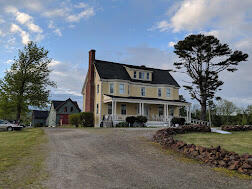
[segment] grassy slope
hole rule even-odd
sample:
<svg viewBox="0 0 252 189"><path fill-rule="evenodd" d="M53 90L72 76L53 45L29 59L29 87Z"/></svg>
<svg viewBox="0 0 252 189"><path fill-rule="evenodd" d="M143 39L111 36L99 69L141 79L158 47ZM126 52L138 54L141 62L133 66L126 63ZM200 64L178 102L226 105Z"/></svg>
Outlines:
<svg viewBox="0 0 252 189"><path fill-rule="evenodd" d="M43 147L47 140L44 133L42 129L37 128L35 129L24 129L23 131L9 132L0 132L0 188L25 188L32 185L37 181L43 176L46 174L42 171L42 165L44 160L46 156L46 152L45 147Z"/></svg>
<svg viewBox="0 0 252 189"><path fill-rule="evenodd" d="M233 151L238 153L240 154L247 153L252 154L252 131L248 131L244 132L232 132L232 134L228 135L221 134L215 133L193 133L176 135L175 138L181 140L185 141L187 143L192 143L198 145L200 145L206 147L210 147L212 144L214 147L219 145L225 149L229 151Z"/></svg>

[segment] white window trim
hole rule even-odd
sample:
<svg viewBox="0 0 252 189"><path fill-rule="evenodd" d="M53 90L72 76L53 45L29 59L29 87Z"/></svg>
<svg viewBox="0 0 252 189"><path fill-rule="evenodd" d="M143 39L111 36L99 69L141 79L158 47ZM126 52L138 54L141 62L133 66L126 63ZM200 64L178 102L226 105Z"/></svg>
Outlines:
<svg viewBox="0 0 252 189"><path fill-rule="evenodd" d="M158 94L157 95L158 97L162 97L162 88L157 88L157 92ZM161 95L159 96L159 89L161 91Z"/></svg>
<svg viewBox="0 0 252 189"><path fill-rule="evenodd" d="M146 87L141 87L141 91L139 92L141 92L141 96L145 96L146 96ZM143 95L142 90L143 89L144 89L143 92L144 90L144 95Z"/></svg>
<svg viewBox="0 0 252 189"><path fill-rule="evenodd" d="M109 92L110 94L114 94L114 90L115 86L114 88L114 83L109 83ZM111 84L113 86L112 89L113 87L113 92L111 92Z"/></svg>
<svg viewBox="0 0 252 189"><path fill-rule="evenodd" d="M119 86L119 94L125 94L125 84L120 83ZM121 86L123 86L123 92L121 92Z"/></svg>
<svg viewBox="0 0 252 189"><path fill-rule="evenodd" d="M166 97L169 98L171 97L171 89L170 88L166 88ZM169 90L169 97L167 94L167 90Z"/></svg>

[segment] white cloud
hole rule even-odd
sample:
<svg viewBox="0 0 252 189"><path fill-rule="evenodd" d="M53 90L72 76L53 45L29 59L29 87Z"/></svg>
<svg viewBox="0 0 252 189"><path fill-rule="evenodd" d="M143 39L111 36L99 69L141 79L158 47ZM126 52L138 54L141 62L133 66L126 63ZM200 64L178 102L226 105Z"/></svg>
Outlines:
<svg viewBox="0 0 252 189"><path fill-rule="evenodd" d="M83 8L88 7L88 4L81 2L80 3L73 6L76 8Z"/></svg>
<svg viewBox="0 0 252 189"><path fill-rule="evenodd" d="M29 15L23 12L19 12L18 9L17 9L14 7L8 6L10 7L6 7L5 10L7 13L11 13L12 14L16 17L16 21L20 23L21 24L26 25L29 30L36 33L42 33L42 30L38 25L34 24L33 17L32 17Z"/></svg>
<svg viewBox="0 0 252 189"><path fill-rule="evenodd" d="M11 27L10 32L15 33L19 33L21 38L22 38L22 42L23 44L27 44L30 40L29 38L29 34L25 31L21 29L18 25L14 24L12 24Z"/></svg>
<svg viewBox="0 0 252 189"><path fill-rule="evenodd" d="M0 17L0 24L6 23L5 22L5 20Z"/></svg>
<svg viewBox="0 0 252 189"><path fill-rule="evenodd" d="M10 59L6 61L5 64L9 65L13 64L14 61Z"/></svg>
<svg viewBox="0 0 252 189"><path fill-rule="evenodd" d="M0 29L0 37L3 37L5 35L3 31Z"/></svg>
<svg viewBox="0 0 252 189"><path fill-rule="evenodd" d="M170 41L168 45L170 46L168 47L174 47L174 46L176 43L172 41L171 42Z"/></svg>
<svg viewBox="0 0 252 189"><path fill-rule="evenodd" d="M62 35L61 30L57 27L55 26L53 21L50 21L48 25L48 28L53 29L53 32L57 34L57 35L61 37Z"/></svg>
<svg viewBox="0 0 252 189"><path fill-rule="evenodd" d="M72 15L70 15L65 19L69 22L78 22L83 18L89 18L90 16L94 16L95 14L95 13L93 8L90 8L86 9L82 11L78 14Z"/></svg>
<svg viewBox="0 0 252 189"><path fill-rule="evenodd" d="M59 9L55 9L49 10L43 13L44 16L49 17L63 17L67 15L69 10L70 9L64 8L57 8Z"/></svg>

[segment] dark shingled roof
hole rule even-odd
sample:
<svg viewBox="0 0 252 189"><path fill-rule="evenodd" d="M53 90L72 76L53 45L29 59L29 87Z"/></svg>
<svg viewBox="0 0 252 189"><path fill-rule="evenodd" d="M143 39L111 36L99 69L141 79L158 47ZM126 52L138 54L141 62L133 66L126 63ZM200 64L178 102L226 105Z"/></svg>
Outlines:
<svg viewBox="0 0 252 189"><path fill-rule="evenodd" d="M64 101L59 101L53 100L52 103L55 109L57 109L57 107L66 102Z"/></svg>
<svg viewBox="0 0 252 189"><path fill-rule="evenodd" d="M126 80L136 82L148 83L155 84L165 84L172 85L177 87L181 87L179 85L171 75L170 76L169 70L164 70L146 67L144 66L137 66L124 64L111 62L100 60L95 60L95 62L94 63L99 75L102 79L115 79ZM152 77L152 81L147 81L131 79L131 78L128 73L124 66L131 68L152 71L153 73Z"/></svg>
<svg viewBox="0 0 252 189"><path fill-rule="evenodd" d="M34 110L33 111L33 117L36 119L46 119L48 117L49 113L49 111Z"/></svg>
<svg viewBox="0 0 252 189"><path fill-rule="evenodd" d="M52 100L52 103L55 109L57 109L62 106L62 105L66 103L67 100L70 100L76 107L79 111L81 111L78 105L77 101L72 101L70 98L65 101L60 101Z"/></svg>
<svg viewBox="0 0 252 189"><path fill-rule="evenodd" d="M156 98L141 97L129 96L131 97L118 96L110 95L108 94L104 94L107 96L114 98L121 98L130 99L145 100L155 100L164 101L175 102L179 102L188 103L188 102L180 100L168 100Z"/></svg>

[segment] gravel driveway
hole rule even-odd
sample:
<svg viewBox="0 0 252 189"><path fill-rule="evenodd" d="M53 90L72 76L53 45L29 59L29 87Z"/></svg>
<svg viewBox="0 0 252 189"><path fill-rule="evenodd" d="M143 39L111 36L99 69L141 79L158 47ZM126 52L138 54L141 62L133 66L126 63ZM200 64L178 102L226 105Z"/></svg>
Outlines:
<svg viewBox="0 0 252 189"><path fill-rule="evenodd" d="M241 180L237 178L230 178L212 170L210 167L196 163L184 162L178 159L173 155L165 153L158 145L154 144L150 141L151 137L157 129L96 129L92 128L88 129L73 129L49 128L45 130L49 138L50 154L47 160L49 175L48 182L44 184L48 188L61 189L114 188L171 188L211 188L215 189L220 188L235 188L239 189L248 188L252 188L252 180Z"/></svg>

